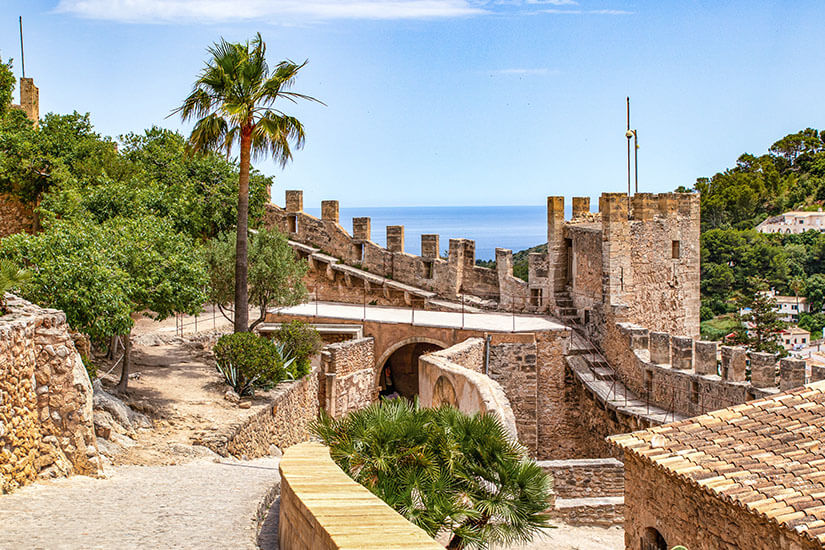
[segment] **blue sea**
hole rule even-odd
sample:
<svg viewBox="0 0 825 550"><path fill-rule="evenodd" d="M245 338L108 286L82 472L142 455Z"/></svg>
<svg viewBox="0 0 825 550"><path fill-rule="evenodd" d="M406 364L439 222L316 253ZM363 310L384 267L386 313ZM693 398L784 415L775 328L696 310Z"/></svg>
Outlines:
<svg viewBox="0 0 825 550"><path fill-rule="evenodd" d="M546 206L423 206L419 207L378 207L340 208L340 223L351 234L353 217L371 217L372 241L384 246L386 242L386 225L405 225L405 252L420 255L420 234L436 233L440 235L440 249L446 252L451 238L467 238L476 241L476 259L495 259L495 248L507 248L517 252L546 242ZM320 208L308 208L307 213L320 218Z"/></svg>

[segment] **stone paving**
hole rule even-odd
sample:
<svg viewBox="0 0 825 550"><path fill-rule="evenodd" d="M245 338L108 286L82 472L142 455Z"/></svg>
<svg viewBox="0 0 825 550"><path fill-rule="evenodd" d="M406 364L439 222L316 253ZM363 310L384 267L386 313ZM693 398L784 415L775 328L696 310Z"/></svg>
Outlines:
<svg viewBox="0 0 825 550"><path fill-rule="evenodd" d="M514 314L492 312L488 313L470 313L415 310L411 308L404 308L377 306L367 306L329 302L311 302L287 308L273 309L269 312L300 316L334 318L353 320L362 320L391 323L409 323L420 326L425 326L503 331L528 331L565 330L564 326L544 316L520 314Z"/></svg>
<svg viewBox="0 0 825 550"><path fill-rule="evenodd" d="M195 462L171 466L123 466L107 469L107 480L78 476L30 485L11 494L0 496L0 549L120 549L127 548L154 549L187 548L210 549L255 549L258 522L266 512L266 504L273 498L279 482L278 459L265 458L252 461Z"/></svg>

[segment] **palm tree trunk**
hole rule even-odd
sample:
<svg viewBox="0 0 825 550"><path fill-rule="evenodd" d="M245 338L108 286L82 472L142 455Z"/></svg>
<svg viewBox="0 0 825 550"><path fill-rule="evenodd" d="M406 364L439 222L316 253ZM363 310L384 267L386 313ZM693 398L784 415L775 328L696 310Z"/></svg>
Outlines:
<svg viewBox="0 0 825 550"><path fill-rule="evenodd" d="M250 163L251 127L243 127L242 132L240 150L240 165L236 248L235 283L234 332L248 332L248 297L247 272L248 250L247 246L248 230L248 202Z"/></svg>

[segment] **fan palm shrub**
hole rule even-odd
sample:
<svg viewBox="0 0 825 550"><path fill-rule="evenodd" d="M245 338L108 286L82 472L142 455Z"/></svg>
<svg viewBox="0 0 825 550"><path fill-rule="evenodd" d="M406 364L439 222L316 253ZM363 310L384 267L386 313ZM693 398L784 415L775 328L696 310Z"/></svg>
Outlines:
<svg viewBox="0 0 825 550"><path fill-rule="evenodd" d="M336 420L324 414L313 425L313 432L329 447L333 460L352 478L366 487L410 521L434 537L449 534L448 548L485 548L494 543L508 545L531 540L538 530L549 526L546 511L551 492L549 478L535 462L529 460L521 446L512 441L496 416L483 414L467 415L450 406L436 408L421 408L416 401L392 400L377 403Z"/></svg>
<svg viewBox="0 0 825 550"><path fill-rule="evenodd" d="M31 279L32 275L31 271L19 268L18 265L10 260L4 259L0 261L0 314L8 313L8 309L5 297L5 293L13 289L18 287L22 284Z"/></svg>

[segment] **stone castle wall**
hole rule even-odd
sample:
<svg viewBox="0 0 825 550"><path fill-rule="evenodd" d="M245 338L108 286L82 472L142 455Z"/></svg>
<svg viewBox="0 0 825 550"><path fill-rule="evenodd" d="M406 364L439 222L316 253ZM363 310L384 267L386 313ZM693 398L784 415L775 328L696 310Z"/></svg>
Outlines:
<svg viewBox="0 0 825 550"><path fill-rule="evenodd" d="M10 313L0 317L0 450L0 492L6 492L31 482L38 476L45 477L73 474L96 474L102 469L93 428L92 389L87 373L69 332L64 313L58 310L44 309L10 295L6 295Z"/></svg>
<svg viewBox="0 0 825 550"><path fill-rule="evenodd" d="M537 464L547 473L553 477L553 488L557 498L581 498L620 497L624 495L624 468L623 463L615 458L598 458L590 459L552 460L538 461Z"/></svg>
<svg viewBox="0 0 825 550"><path fill-rule="evenodd" d="M752 513L745 513L733 504L728 503L696 486L666 474L664 469L648 467L630 453L626 453L624 460L626 474L625 499L625 548L646 548L642 541L647 540L647 529L655 529L664 537L668 548L678 544L694 550L736 550L749 547L806 550L821 549L821 545L787 529L780 529L776 523Z"/></svg>
<svg viewBox="0 0 825 550"><path fill-rule="evenodd" d="M723 346L719 350L717 342L706 342L649 330L629 323L620 323L611 327L604 345L605 356L618 373L621 380L632 392L660 407L688 417L727 407L802 385L807 382L805 360L787 358L780 360L773 354L746 352L743 348ZM812 369L812 380L822 379L825 374L822 369Z"/></svg>
<svg viewBox="0 0 825 550"><path fill-rule="evenodd" d="M339 418L349 412L367 407L372 402L375 364L374 347L374 338L368 337L336 343L324 347L321 354L321 369L319 373L319 400L329 415Z"/></svg>
<svg viewBox="0 0 825 550"><path fill-rule="evenodd" d="M482 338L471 338L450 348L424 355L419 358L418 374L419 380L419 399L422 407L437 407L443 404L453 405L466 414L483 413L495 413L504 427L514 438L518 438L515 418L509 401L504 391L498 383L482 373L485 342Z"/></svg>
<svg viewBox="0 0 825 550"><path fill-rule="evenodd" d="M286 204L284 209L269 203L266 209L264 222L267 227L276 227L295 241L317 248L346 264L385 278L436 293L444 298L455 299L464 292L498 301L503 297L504 302L527 304L527 283L512 276L512 260L509 269L487 269L475 265L475 242L467 239L450 239L447 259L440 257L438 234L422 235L421 257L404 252L404 226L387 226L387 248L379 246L371 240L371 222L369 218L357 218L353 220L353 232L351 236L339 223L338 201L322 201L322 219L304 213L302 191L286 191ZM512 257L512 252L502 249L496 256ZM327 288L330 295L335 291Z"/></svg>
<svg viewBox="0 0 825 550"><path fill-rule="evenodd" d="M605 193L600 198L598 215L585 214L580 204L575 217L565 223L563 197L552 197L548 201L548 248L557 267L549 270L548 292L569 291L579 319L584 322L587 334L595 341L602 344L608 325L618 322L633 322L658 330L693 337L699 335L699 273L699 195L691 193L637 194L630 198L623 193Z"/></svg>

